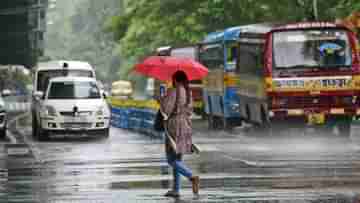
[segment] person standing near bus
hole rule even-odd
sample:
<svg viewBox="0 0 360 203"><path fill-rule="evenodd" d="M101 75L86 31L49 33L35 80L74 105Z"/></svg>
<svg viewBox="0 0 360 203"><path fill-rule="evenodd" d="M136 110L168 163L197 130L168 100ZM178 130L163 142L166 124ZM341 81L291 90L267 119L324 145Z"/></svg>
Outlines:
<svg viewBox="0 0 360 203"><path fill-rule="evenodd" d="M186 75L183 71L176 71L172 78L174 88L167 91L165 96L160 99L160 106L162 113L168 116L165 124L167 129L168 134L165 140L165 147L167 162L173 169L173 188L165 194L165 196L178 198L180 195L180 174L186 177L191 181L193 193L197 195L199 188L199 177L193 175L192 171L186 167L182 160L182 155L192 153L192 125L190 117L193 109L192 104L192 96L189 87L189 81ZM173 140L173 145L171 142Z"/></svg>

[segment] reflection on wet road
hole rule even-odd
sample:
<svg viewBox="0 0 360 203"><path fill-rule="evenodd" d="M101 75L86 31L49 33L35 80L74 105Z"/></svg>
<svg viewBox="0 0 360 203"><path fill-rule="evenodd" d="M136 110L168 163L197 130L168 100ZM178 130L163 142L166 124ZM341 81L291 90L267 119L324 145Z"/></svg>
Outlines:
<svg viewBox="0 0 360 203"><path fill-rule="evenodd" d="M171 174L164 158L162 141L118 129L111 129L111 136L107 139L64 139L60 138L45 142L39 142L31 139L30 130L24 131L32 153L29 157L18 156L1 158L4 171L0 171L0 195L10 203L31 202L37 203L48 202L135 202L243 202L356 202L357 194L360 189L360 159L359 146L350 141L338 138L331 139L323 138L314 138L309 142L302 138L287 139L281 138L266 138L237 135L230 135L222 132L205 135L198 133L194 136L196 141L204 151L199 155L192 155L185 158L190 167L201 176L201 189L199 197L194 197L191 192L191 187L188 181L184 180L180 201L162 196L171 185Z"/></svg>

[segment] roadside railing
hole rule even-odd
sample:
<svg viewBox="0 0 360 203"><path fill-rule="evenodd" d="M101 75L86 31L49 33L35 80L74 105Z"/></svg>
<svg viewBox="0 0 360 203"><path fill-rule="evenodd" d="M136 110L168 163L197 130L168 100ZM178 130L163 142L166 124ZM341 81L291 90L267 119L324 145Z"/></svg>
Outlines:
<svg viewBox="0 0 360 203"><path fill-rule="evenodd" d="M128 99L124 99L110 98L109 102L111 105L111 126L132 131L140 133L151 136L157 138L162 138L162 133L156 132L153 127L156 114L159 108L158 102L154 100L144 100Z"/></svg>

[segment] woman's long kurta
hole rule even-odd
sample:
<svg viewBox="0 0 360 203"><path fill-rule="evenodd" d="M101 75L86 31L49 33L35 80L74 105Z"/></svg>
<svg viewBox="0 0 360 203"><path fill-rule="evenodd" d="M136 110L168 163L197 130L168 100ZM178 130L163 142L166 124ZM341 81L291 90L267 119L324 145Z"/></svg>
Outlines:
<svg viewBox="0 0 360 203"><path fill-rule="evenodd" d="M183 86L179 86L177 91L176 88L169 89L166 96L162 98L160 103L161 105L161 109L165 114L170 116L167 122L168 132L174 139L176 143L177 153L180 154L191 153L192 139L192 124L190 118L193 110L192 103L192 98L190 99L190 103L186 106L186 91ZM169 149L169 146L167 146L167 153ZM177 92L178 92L178 98L176 99ZM175 104L177 100L177 104Z"/></svg>

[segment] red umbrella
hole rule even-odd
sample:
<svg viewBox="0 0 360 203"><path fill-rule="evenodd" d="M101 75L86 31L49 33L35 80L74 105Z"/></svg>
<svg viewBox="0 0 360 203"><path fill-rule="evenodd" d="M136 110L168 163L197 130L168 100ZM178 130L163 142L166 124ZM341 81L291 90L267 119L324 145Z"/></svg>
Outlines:
<svg viewBox="0 0 360 203"><path fill-rule="evenodd" d="M188 58L182 58L166 56L151 56L146 58L143 62L135 65L135 71L146 76L152 77L162 81L172 81L172 75L177 71L184 71L187 76L189 80L198 80L204 78L208 74L208 70L206 67L192 59Z"/></svg>

